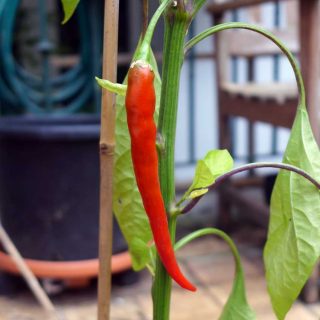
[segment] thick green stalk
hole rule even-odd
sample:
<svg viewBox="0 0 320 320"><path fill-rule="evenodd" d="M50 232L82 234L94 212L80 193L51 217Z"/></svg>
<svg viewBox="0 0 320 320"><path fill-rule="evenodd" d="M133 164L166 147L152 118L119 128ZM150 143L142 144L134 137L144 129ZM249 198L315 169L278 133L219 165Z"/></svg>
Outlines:
<svg viewBox="0 0 320 320"><path fill-rule="evenodd" d="M176 128L177 110L181 68L184 54L184 41L186 33L190 20L190 15L185 11L183 7L178 5L176 8L171 8L167 11L165 19L165 33L163 57L162 82L163 84L161 94L160 111L158 125L158 131L164 144L159 156L159 174L162 193L167 212L170 212L170 208L175 199L174 159L174 152ZM158 256L157 258L155 276L153 287L153 320L165 320L169 319L172 281L163 266ZM169 229L172 242L175 243L176 218L169 215Z"/></svg>
<svg viewBox="0 0 320 320"><path fill-rule="evenodd" d="M174 172L174 154L176 127L177 115L178 98L180 79L181 68L183 60L184 39L188 25L187 15L186 13L184 19L181 18L182 14L174 16L172 24L167 23L169 30L168 34L166 37L164 47L164 57L162 73L162 80L163 86L161 94L160 110L158 124L158 131L164 142L164 150L159 158L159 174L163 196L166 206L168 212L174 199L175 195Z"/></svg>

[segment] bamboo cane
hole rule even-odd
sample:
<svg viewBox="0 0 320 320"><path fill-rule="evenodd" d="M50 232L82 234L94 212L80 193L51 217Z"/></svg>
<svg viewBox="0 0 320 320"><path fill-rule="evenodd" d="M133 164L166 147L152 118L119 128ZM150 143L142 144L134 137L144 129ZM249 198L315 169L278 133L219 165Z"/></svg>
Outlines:
<svg viewBox="0 0 320 320"><path fill-rule="evenodd" d="M0 222L0 239L5 249L8 253L14 262L24 278L28 285L30 289L40 304L46 311L52 313L56 311L53 305L45 291L43 290L38 281L28 266L27 266L19 252L12 241Z"/></svg>
<svg viewBox="0 0 320 320"><path fill-rule="evenodd" d="M100 210L99 233L99 268L98 291L98 320L108 320L110 312L111 280L112 233L112 190L113 162L115 143L115 95L105 90L102 91L101 112L100 154ZM119 0L105 0L104 24L103 41L103 78L116 83L117 63L118 33Z"/></svg>

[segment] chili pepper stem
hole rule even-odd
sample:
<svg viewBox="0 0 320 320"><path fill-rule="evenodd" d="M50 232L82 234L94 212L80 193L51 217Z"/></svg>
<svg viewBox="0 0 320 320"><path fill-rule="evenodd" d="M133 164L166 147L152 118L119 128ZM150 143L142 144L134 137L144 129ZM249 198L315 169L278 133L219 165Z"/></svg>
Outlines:
<svg viewBox="0 0 320 320"><path fill-rule="evenodd" d="M157 23L159 19L163 13L166 8L171 5L172 1L173 0L164 0L160 5L154 14L147 28L145 33L144 33L142 42L139 54L137 58L143 60L147 60L148 57L150 53L150 47L154 31Z"/></svg>

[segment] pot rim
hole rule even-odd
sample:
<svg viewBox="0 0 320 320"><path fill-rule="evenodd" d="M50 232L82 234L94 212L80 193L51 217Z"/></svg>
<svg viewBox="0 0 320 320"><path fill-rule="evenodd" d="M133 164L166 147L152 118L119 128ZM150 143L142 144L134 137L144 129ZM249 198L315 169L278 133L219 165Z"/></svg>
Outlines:
<svg viewBox="0 0 320 320"><path fill-rule="evenodd" d="M95 140L99 138L100 130L100 117L97 115L93 115L77 114L79 115L55 116L44 115L38 116L31 115L19 116L10 116L0 117L0 138L3 139L8 138L18 140Z"/></svg>
<svg viewBox="0 0 320 320"><path fill-rule="evenodd" d="M41 278L66 279L70 279L93 278L98 276L99 268L99 259L95 259L72 261L47 261L28 259L24 259L25 262L36 277ZM113 274L128 270L132 267L131 257L128 251L112 255L111 264L111 271ZM20 271L10 256L0 250L0 269L9 273L20 275Z"/></svg>

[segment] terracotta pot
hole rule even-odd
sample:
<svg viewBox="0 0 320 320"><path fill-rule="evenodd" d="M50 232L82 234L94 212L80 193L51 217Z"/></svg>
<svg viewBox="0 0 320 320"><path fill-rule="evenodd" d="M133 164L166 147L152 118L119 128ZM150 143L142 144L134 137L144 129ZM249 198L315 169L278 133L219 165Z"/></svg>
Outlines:
<svg viewBox="0 0 320 320"><path fill-rule="evenodd" d="M98 273L99 262L98 259L75 261L62 262L50 261L43 261L28 259L24 260L34 274L39 278L50 278L59 280L82 279L92 278L97 277ZM112 273L119 273L131 268L131 259L128 252L126 252L112 255L112 260L111 269ZM19 275L20 273L10 256L1 251L0 252L0 269L13 274Z"/></svg>
<svg viewBox="0 0 320 320"><path fill-rule="evenodd" d="M0 117L0 204L1 220L6 230L34 273L39 277L62 279L93 277L97 276L98 270L99 178L99 136L100 130L99 117L74 115L66 117L31 116ZM126 244L116 223L114 221L112 271L117 272L123 271L131 267ZM0 251L0 269L15 273L18 271L8 256Z"/></svg>

